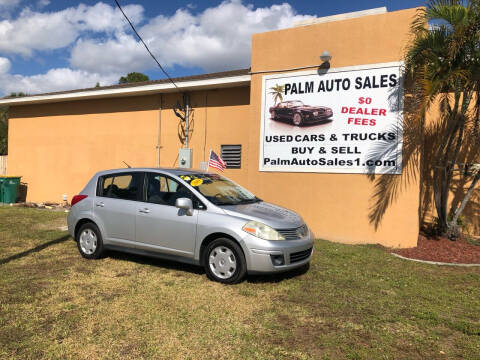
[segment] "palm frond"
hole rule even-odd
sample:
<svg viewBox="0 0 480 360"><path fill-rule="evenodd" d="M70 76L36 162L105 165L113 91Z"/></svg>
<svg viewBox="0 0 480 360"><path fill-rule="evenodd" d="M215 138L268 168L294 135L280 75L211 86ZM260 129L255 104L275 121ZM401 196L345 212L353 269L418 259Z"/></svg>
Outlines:
<svg viewBox="0 0 480 360"><path fill-rule="evenodd" d="M440 158L442 162L458 158L458 151L454 155L447 153L452 150L448 144L458 143L458 129L465 129L466 138L475 138L479 146L473 148L466 143L461 145L477 150L476 155L470 155L480 159L480 102L478 95L480 88L480 0L429 0L426 8L418 9L410 27L412 36L406 48L404 57L405 69L404 124L403 133L403 172L402 176L383 175L379 177L370 176L371 181L375 181L375 188L372 198L373 203L369 216L371 222L378 227L385 211L418 173L418 157L421 153L423 166L422 175L428 182L422 184L422 203L425 207L428 198L432 193L426 184L434 185L433 190L434 194L441 187L445 188L445 180L441 178L433 178L440 173L433 168ZM380 157L387 158L396 156L396 144L386 142L377 144L369 155L372 159ZM429 111L437 106L439 111ZM429 120L426 124L427 114Z"/></svg>

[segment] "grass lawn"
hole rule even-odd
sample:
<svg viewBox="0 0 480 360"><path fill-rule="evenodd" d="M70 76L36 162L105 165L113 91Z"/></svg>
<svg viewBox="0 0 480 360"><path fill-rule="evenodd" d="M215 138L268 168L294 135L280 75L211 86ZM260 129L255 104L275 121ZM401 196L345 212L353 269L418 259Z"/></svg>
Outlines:
<svg viewBox="0 0 480 360"><path fill-rule="evenodd" d="M113 253L101 260L84 260L65 231L58 230L64 223L65 213L41 210L0 207L0 359L291 359L480 359L480 269L431 266L397 259L378 246L351 246L317 240L310 271L304 274L293 274L271 277L250 277L240 285L226 286L208 281L200 268L137 256Z"/></svg>

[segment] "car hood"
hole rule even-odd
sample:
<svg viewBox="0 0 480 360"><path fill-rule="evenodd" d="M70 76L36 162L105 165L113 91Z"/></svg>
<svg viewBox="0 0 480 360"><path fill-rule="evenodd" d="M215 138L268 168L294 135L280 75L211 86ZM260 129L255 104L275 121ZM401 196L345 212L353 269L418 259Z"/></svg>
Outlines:
<svg viewBox="0 0 480 360"><path fill-rule="evenodd" d="M247 220L255 220L263 223L277 229L290 229L299 227L305 223L298 214L291 210L266 202L262 201L257 203L236 205L224 205L218 206L222 209L229 215L243 218Z"/></svg>
<svg viewBox="0 0 480 360"><path fill-rule="evenodd" d="M315 106L303 105L305 106L300 106L296 107L297 109L304 110L312 110L310 111L319 110L327 110L330 108L323 106Z"/></svg>

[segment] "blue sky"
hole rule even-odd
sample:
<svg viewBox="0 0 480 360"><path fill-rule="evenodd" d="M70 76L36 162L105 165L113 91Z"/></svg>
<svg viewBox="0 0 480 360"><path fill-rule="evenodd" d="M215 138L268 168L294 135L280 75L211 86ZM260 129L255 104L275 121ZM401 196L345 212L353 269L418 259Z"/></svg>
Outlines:
<svg viewBox="0 0 480 360"><path fill-rule="evenodd" d="M131 71L138 71L148 74L152 80L164 77L146 51L137 40L112 1L107 0L101 1L88 0L79 2L47 0L0 0L0 95L21 91L31 94L94 86L98 82L102 85L108 85L118 82L119 77ZM285 2L279 1L244 1L238 0L216 1L162 1L158 0L138 1L119 0L122 6L161 63L165 66L171 77L249 67L251 34L275 29L291 27L295 21L385 6L391 11L424 5L424 1L414 0L313 1L301 0Z"/></svg>

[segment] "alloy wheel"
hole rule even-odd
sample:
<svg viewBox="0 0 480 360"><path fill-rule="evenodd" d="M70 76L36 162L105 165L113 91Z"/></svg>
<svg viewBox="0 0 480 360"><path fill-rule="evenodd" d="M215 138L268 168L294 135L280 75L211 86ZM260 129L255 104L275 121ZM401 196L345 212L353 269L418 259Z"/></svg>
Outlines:
<svg viewBox="0 0 480 360"><path fill-rule="evenodd" d="M299 126L302 122L302 118L300 114L296 113L293 117L293 121L294 125Z"/></svg>

